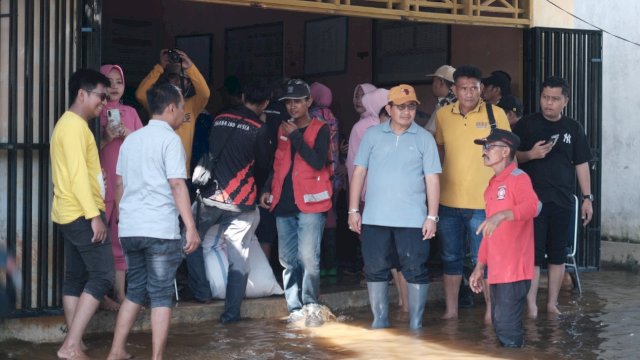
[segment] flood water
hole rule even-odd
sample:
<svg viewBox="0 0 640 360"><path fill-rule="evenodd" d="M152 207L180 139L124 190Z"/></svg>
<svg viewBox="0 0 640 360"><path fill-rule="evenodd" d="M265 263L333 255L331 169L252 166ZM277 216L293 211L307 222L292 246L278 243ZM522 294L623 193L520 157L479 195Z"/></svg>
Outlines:
<svg viewBox="0 0 640 360"><path fill-rule="evenodd" d="M247 320L231 325L221 325L216 322L171 327L165 359L260 359L529 359L640 359L640 276L622 271L582 273L583 296L563 289L560 300L562 315L556 319L549 319L546 313L541 313L538 319L525 321L526 346L521 349L502 349L497 344L493 329L484 325L482 320L484 305L480 304L473 308L460 310L460 318L455 321L439 320L444 305L436 303L425 310L424 328L418 332L408 332L406 315L392 308L391 321L394 328L382 330L368 330L372 315L368 308L345 312L338 322L327 323L323 327L310 329L287 324L279 320ZM59 344L32 344L21 342L0 343L0 359L53 359ZM130 335L127 350L138 359L148 359L150 355L150 333L135 333ZM85 340L90 347L88 355L99 359L107 356L112 334L88 336ZM546 289L542 289L538 307L543 310Z"/></svg>

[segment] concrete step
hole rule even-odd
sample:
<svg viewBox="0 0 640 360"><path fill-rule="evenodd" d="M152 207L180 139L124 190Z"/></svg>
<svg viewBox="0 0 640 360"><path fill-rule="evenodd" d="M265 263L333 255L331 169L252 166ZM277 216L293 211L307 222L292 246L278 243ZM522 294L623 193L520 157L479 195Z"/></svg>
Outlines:
<svg viewBox="0 0 640 360"><path fill-rule="evenodd" d="M14 339L37 343L48 342L60 342L64 339L66 327L63 316L30 317L29 318L7 319L0 329L0 342ZM331 309L334 313L343 314L350 309L369 306L367 289L358 285L344 286L334 286L322 286L320 301ZM195 324L207 321L217 321L224 308L224 300L217 300L210 304L202 304L190 302L178 302L172 313L172 324ZM251 319L272 318L282 318L288 315L286 301L282 295L262 298L246 299L242 305L242 317ZM99 310L92 319L86 330L86 334L113 333L117 313L104 310ZM442 282L433 282L429 288L428 303L442 303L444 297ZM144 309L140 313L132 331L150 331L150 309ZM397 303L397 293L394 286L389 286L389 298L390 304Z"/></svg>

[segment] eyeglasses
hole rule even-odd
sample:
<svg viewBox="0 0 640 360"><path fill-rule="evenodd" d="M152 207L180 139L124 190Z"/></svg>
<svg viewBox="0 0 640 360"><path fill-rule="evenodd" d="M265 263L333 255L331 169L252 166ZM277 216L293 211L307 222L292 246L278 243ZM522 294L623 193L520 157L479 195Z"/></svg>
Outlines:
<svg viewBox="0 0 640 360"><path fill-rule="evenodd" d="M497 144L492 144L487 143L483 144L483 149L487 151L491 150L492 147L509 147L509 146Z"/></svg>
<svg viewBox="0 0 640 360"><path fill-rule="evenodd" d="M108 98L108 94L104 92L99 92L85 89L86 92L92 93L98 96L102 102L106 101Z"/></svg>
<svg viewBox="0 0 640 360"><path fill-rule="evenodd" d="M417 108L417 104L413 103L411 104L403 104L397 105L393 104L392 106L395 106L399 111L403 111L408 109L410 111L415 111Z"/></svg>

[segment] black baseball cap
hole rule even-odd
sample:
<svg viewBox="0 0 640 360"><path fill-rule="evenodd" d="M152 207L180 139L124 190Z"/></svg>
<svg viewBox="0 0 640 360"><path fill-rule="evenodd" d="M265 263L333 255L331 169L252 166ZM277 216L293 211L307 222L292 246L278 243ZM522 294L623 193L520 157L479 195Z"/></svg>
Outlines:
<svg viewBox="0 0 640 360"><path fill-rule="evenodd" d="M285 84L284 89L284 94L278 100L293 99L304 99L310 97L310 88L308 84L302 80L298 79L291 79Z"/></svg>
<svg viewBox="0 0 640 360"><path fill-rule="evenodd" d="M478 145L483 145L487 143L492 143L498 141L502 142L509 146L512 151L517 151L520 144L520 140L517 135L509 131L501 129L494 128L486 138L482 139L477 139L473 142Z"/></svg>
<svg viewBox="0 0 640 360"><path fill-rule="evenodd" d="M485 86L492 85L500 88L503 96L511 94L511 76L503 70L497 70L492 72L490 76L485 78L481 81Z"/></svg>
<svg viewBox="0 0 640 360"><path fill-rule="evenodd" d="M514 112L517 117L521 117L523 114L523 105L519 98L515 96L511 95L507 95L501 97L501 98L496 105L500 107L505 110L505 113L509 111Z"/></svg>

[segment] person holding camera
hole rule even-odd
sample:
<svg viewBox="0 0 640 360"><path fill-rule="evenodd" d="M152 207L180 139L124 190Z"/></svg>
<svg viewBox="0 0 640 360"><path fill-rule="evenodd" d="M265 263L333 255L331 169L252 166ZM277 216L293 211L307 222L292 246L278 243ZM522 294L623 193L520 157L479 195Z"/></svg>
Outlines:
<svg viewBox="0 0 640 360"><path fill-rule="evenodd" d="M135 93L136 99L149 111L146 93L158 81L171 83L181 89L182 93L185 98L185 120L179 128L175 130L181 140L185 150L187 174L191 173L190 165L196 117L202 112L208 102L210 91L205 79L192 61L186 53L178 49L162 49L160 53L159 63L155 65L149 74L142 80Z"/></svg>
<svg viewBox="0 0 640 360"><path fill-rule="evenodd" d="M105 200L107 224L112 242L112 248L115 270L114 298L105 297L102 304L105 309L115 311L125 298L125 279L126 263L118 235L118 213L115 203L115 196L116 166L120 148L125 138L132 132L142 128L142 123L135 109L122 103L121 99L125 89L123 69L119 65L106 64L100 67L100 72L108 78L111 85L107 89L108 98L106 106L104 106L100 115L101 134L100 145L100 161L106 175L106 183Z"/></svg>

